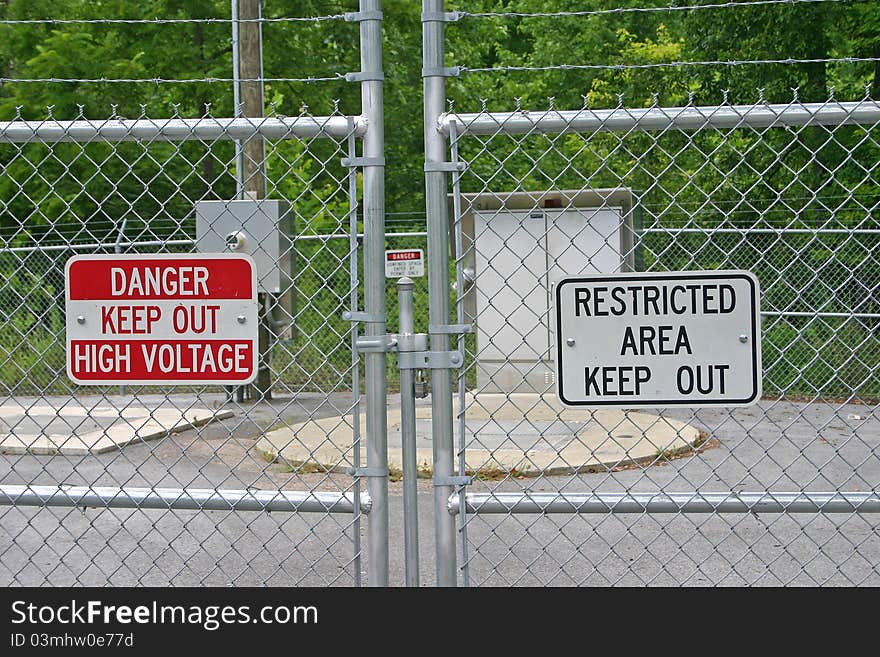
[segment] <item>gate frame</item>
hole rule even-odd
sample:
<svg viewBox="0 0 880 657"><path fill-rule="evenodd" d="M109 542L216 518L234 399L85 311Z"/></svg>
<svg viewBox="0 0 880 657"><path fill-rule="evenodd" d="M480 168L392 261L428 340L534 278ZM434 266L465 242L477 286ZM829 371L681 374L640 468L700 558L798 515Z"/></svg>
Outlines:
<svg viewBox="0 0 880 657"><path fill-rule="evenodd" d="M444 67L445 49L445 22L454 16L444 13L444 0L422 0L424 123L425 157L424 169L425 174L429 303L429 333L431 351L449 352L450 335L461 331L449 325L450 309L450 285L448 269L449 242L447 216L447 172L457 171L456 165L446 160L446 137L440 132L439 119L443 113L446 100L446 77L455 73ZM447 512L447 502L461 485L455 478L453 439L452 369L448 365L432 369L431 380L433 471L433 506L434 510L436 586L453 587L457 585L456 544L455 518Z"/></svg>
<svg viewBox="0 0 880 657"><path fill-rule="evenodd" d="M457 234L455 259L458 295L463 293L461 238L462 198L460 179L468 164L458 159L458 139L467 135L589 134L599 132L686 130L861 125L876 126L880 121L880 102L867 100L855 102L768 104L749 106L692 106L664 108L560 111L455 113L445 111L445 77L459 75L460 68L444 68L445 22L458 20L456 13L444 13L444 0L423 0L424 97L426 205L428 229L431 333L432 349L448 348L448 334L436 333L434 324L445 324L449 315L449 286L447 266L449 216L445 198L446 173L452 173L452 225ZM880 513L880 493L737 491L667 493L662 490L646 493L465 493L465 362L463 358L459 379L459 474L453 474L452 387L448 369L433 371L432 392L435 488L435 527L437 586L456 586L455 517L460 518L463 584L469 586L467 529L467 514L714 513L814 513ZM445 514L441 512L440 499L446 494ZM447 137L451 161L446 161ZM463 307L458 297L459 323ZM462 338L458 347L466 358Z"/></svg>
<svg viewBox="0 0 880 657"><path fill-rule="evenodd" d="M347 138L348 155L341 164L349 169L348 184L352 251L349 256L352 287L352 310L344 315L351 321L352 391L354 480L351 493L308 491L201 489L19 485L0 485L0 506L129 508L171 510L207 510L353 514L352 561L354 586L361 586L360 514L369 514L367 541L368 586L388 586L388 477L386 420L387 383L384 353L365 353L367 468L360 468L359 408L360 402L357 338L357 322L366 323L366 335L385 335L384 243L385 239L382 19L381 0L359 0L359 11L345 14L345 21L359 23L361 71L345 74L345 81L361 83L361 113L357 116L166 119L57 120L0 122L0 143L118 142L133 141L246 141L257 136L270 139ZM365 311L359 313L355 307L357 300L357 188L356 169L363 170L363 194ZM356 138L362 138L363 157L356 156ZM360 492L360 479L367 477L367 495Z"/></svg>

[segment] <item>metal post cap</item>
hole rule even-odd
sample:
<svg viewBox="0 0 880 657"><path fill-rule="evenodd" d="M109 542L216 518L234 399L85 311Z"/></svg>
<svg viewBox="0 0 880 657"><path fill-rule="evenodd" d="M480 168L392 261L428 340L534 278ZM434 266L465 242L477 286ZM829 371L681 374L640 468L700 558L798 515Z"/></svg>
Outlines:
<svg viewBox="0 0 880 657"><path fill-rule="evenodd" d="M410 278L405 276L397 280L397 284L398 289L412 289L414 286L414 281Z"/></svg>

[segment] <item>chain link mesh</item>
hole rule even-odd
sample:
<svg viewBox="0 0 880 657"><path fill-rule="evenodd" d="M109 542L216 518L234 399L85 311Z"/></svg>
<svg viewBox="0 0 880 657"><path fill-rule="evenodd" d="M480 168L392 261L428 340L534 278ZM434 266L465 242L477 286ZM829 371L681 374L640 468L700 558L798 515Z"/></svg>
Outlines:
<svg viewBox="0 0 880 657"><path fill-rule="evenodd" d="M341 315L356 304L361 286L357 272L358 242L350 239L350 224L357 216L357 199L349 196L354 173L340 161L353 155L356 127L335 136L319 128L308 137L266 138L267 197L290 201L294 217L294 307L283 306L276 295L270 299L272 402L259 404L241 391L212 386L76 387L65 375L64 314L64 264L73 253L194 252L196 201L235 198L235 143L222 130L216 139L200 138L200 129L217 125L212 116L189 121L191 132L177 141L104 137L0 144L2 237L0 299L6 320L0 326L0 387L2 391L0 482L4 486L50 486L178 491L164 509L80 506L72 496L65 507L13 505L0 507L0 580L4 585L203 584L346 585L359 582L361 506L357 479L346 472L357 465L357 403L351 392L359 374L351 346L351 326ZM204 507L194 497L198 490L276 495L304 490L319 506L310 513L276 513ZM325 491L355 502L353 512L320 511ZM347 118L302 115L289 120L321 125ZM278 117L253 120L249 140ZM295 443L307 457L287 459L285 449ZM335 430L318 420L336 417ZM5 124L7 135L21 124Z"/></svg>
<svg viewBox="0 0 880 657"><path fill-rule="evenodd" d="M880 427L875 411L878 398L880 261L878 257L878 104L867 98L859 103L774 106L780 117L764 123L753 120L767 105L558 112L555 108L528 112L451 114L443 119L451 138L453 158L468 165L454 180L459 281L476 281L456 295L458 319L475 323L475 334L464 340L468 362L459 381L458 445L464 473L476 475L465 498L501 501L489 514L475 504L461 518L465 580L472 585L756 585L877 584L880 542L872 513L619 513L611 501L602 513L551 513L550 500L572 494L665 496L674 493L720 493L729 500L746 491L857 493L878 494ZM559 276L627 270L646 271L745 269L756 273L761 285L764 397L752 408L666 409L591 411L561 409L555 398L552 361L555 350L549 287ZM623 247L618 233L629 229L618 198L630 198L634 237L632 248ZM539 499L533 513L515 513L514 499ZM607 201L582 208L576 199L587 193L604 194ZM784 117L801 111L815 116L796 125ZM690 113L705 118L685 126L675 118ZM817 118L828 109L842 110L833 122ZM727 111L740 118L723 124L716 118ZM651 121L659 115L668 117L662 127Z"/></svg>
<svg viewBox="0 0 880 657"><path fill-rule="evenodd" d="M762 89L756 104L694 106L692 85L670 76L683 107L625 108L607 111L524 110L518 98L513 112L451 113L440 120L462 173L453 174L451 230L457 250L453 262L429 261L455 278L452 324L474 323L474 333L449 335L467 355L454 404L460 473L475 477L449 505L458 514L463 582L475 585L680 585L879 584L876 513L796 511L796 495L878 497L880 426L877 421L880 291L877 102L839 103L768 105ZM23 120L58 95L35 94L0 131L0 386L0 585L358 585L362 578L361 526L371 504L354 469L363 466L362 370L351 345L359 330L342 313L364 308L360 175L341 160L358 157L359 119L344 112L258 119L181 118L179 108L150 120L144 103L181 101L181 91L234 82L224 62L179 76L165 55L151 64L122 56L110 70L46 65L39 58L1 81L5 88L80 90L84 97L65 96L59 115L108 88L142 108L138 119L85 120L82 105L74 122ZM63 265L75 253L194 252L196 201L234 199L247 181L237 181L236 142L265 139L265 155L250 168L267 172L266 199L286 199L293 209L294 303L269 295L271 402L256 402L248 390L212 386L76 388L65 376ZM562 410L554 396L550 286L557 275L623 269L646 271L749 269L761 279L764 399L749 409ZM759 66L862 67L878 60L872 53L757 53L749 60L708 53L688 62L674 48L657 59L627 56L609 63L577 61L577 52L535 41L535 53L497 52L468 66L422 70L425 77L454 76L465 98L491 88L518 93L513 83L491 81L549 74L543 89L584 88L580 76L602 76L599 97L661 71L757 71ZM623 14L750 12L757 6L843 4L837 0L762 0L754 2L574 10L509 6L510 11L433 13L426 24L461 21L461 27L548 26L525 35L557 34L553 26ZM3 19L2 28L92 29L96 26L182 23L180 27L306 24L358 23L357 13L308 17L212 18L87 17ZM306 85L371 79L357 73L357 48L337 47L343 54L302 77L248 77L238 82L271 82L277 97ZM631 504L633 500L741 501L750 512L653 513ZM415 280L415 332L428 332L427 278ZM386 248L425 248L425 233L386 234ZM394 280L386 281L388 333L398 330ZM762 512L755 496L773 499L791 512ZM395 358L388 358L388 393L399 384ZM321 48L341 34L330 32L302 43ZM418 427L427 427L428 402L421 402ZM487 32L474 31L471 41L490 44ZM849 94L862 80L843 75ZM315 92L318 107L337 96ZM578 198L606 199L582 206Z"/></svg>

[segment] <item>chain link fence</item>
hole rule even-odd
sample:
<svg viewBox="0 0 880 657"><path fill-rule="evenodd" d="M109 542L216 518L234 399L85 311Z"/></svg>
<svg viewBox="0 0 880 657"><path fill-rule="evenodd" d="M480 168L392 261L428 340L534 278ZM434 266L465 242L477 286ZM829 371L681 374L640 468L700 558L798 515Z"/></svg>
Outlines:
<svg viewBox="0 0 880 657"><path fill-rule="evenodd" d="M7 363L2 375L4 394L11 396L50 394L69 394L77 389L65 376L64 307L64 263L75 254L157 253L190 253L195 249L195 219L190 215L179 227L183 230L174 237L137 241L132 240L61 244L9 247L3 251L4 307L15 309L3 331L3 348ZM271 363L273 386L280 394L350 390L350 382L343 376L351 365L351 346L346 337L351 324L342 317L350 302L349 260L351 251L350 233L303 233L293 238L293 249L298 264L292 281L297 308L292 311L274 302L278 327L273 341ZM389 232L385 238L386 249L425 249L426 235L424 231ZM427 331L427 284L423 277L417 280L417 330ZM394 280L388 279L389 326L396 331L396 297L392 296ZM389 390L395 390L398 372L394 363L388 363ZM357 259L363 260L363 233L357 235ZM424 223L424 217L413 217L410 223ZM362 298L361 284L357 294ZM144 391L157 391L149 386Z"/></svg>
<svg viewBox="0 0 880 657"><path fill-rule="evenodd" d="M376 194L363 183L365 167L355 163L368 139L365 115L342 112L338 100L329 114L282 115L274 108L256 116L225 93L243 83L271 83L326 99L315 83L376 86L376 72L290 77L263 75L260 49L259 80L239 79L237 64L233 75L149 80L134 75L19 77L4 79L6 92L18 85L76 85L86 93L105 84L133 91L122 106L147 98L136 119L124 118L116 110L100 119L88 118L83 107L51 107L41 119L21 106L0 125L0 325L0 582L4 585L360 585L367 577L366 552L381 564L388 550L381 541L364 550L361 542L375 498L362 489L359 467L372 464L363 451L362 369L353 345L357 325L343 318L343 312L364 308L365 233L384 234L366 214L375 212ZM279 243L293 264L289 293L265 296L270 400L255 388L211 386L76 386L66 377L64 266L75 254L198 253L197 203L252 199L255 215L274 199L287 201L292 229ZM129 29L153 43L161 30L194 30L203 51L229 40L229 26L235 51L247 27L272 25L288 40L302 24L333 34L349 29L377 48L376 14L277 18L245 17L230 18L3 20L2 30L40 29L51 23L62 35L104 29ZM190 114L160 89L199 84L200 113ZM275 232L253 246L257 253L278 251L278 225ZM211 100L234 115L211 114ZM138 92L151 84L154 94Z"/></svg>
<svg viewBox="0 0 880 657"><path fill-rule="evenodd" d="M158 386L80 388L65 375L64 312L64 264L74 253L183 253L195 251L195 201L235 197L234 150L229 127L209 118L186 121L188 132L175 141L162 139L163 120L141 120L116 137L100 134L108 122L90 122L94 135L83 140L74 131L85 126L47 121L30 127L34 134L26 142L3 144L5 214L11 218L2 255L3 282L0 293L7 318L2 327L4 493L14 504L4 507L3 582L25 584L295 583L325 585L356 582L356 535L361 513L353 478L344 471L356 465L351 440L323 438L339 452L324 470L288 462L271 463L253 439L263 431L287 429L290 442L314 419L335 414L348 426L359 398L352 396L352 377L357 375L347 326L341 316L358 293L358 278L351 275L350 260L357 256L346 233L356 201L349 198L350 170L340 164L355 136L354 123L341 116L319 118L303 115L293 119L261 118L245 129L253 140L279 131L290 134L268 139L265 164L269 197L290 199L300 228L294 260L308 265L296 272L294 314L281 320L298 328L291 340L275 333L270 372L276 393L274 405L257 411L251 402L229 395L221 386L169 389ZM21 507L25 497L61 483L53 499L69 508ZM82 501L104 486L131 509L106 508L113 500ZM266 513L255 510L274 504L280 512L301 506L315 514ZM0 128L4 138L13 140L22 123L11 122ZM158 510L140 492L166 491ZM153 125L154 137L126 142ZM228 491L244 491L241 511ZM198 501L201 490L217 499ZM57 131L57 139L45 141L47 131ZM330 239L315 230L334 230ZM213 128L216 138L201 136ZM41 223L23 221L37 215Z"/></svg>
<svg viewBox="0 0 880 657"><path fill-rule="evenodd" d="M465 269L476 263L475 288L485 281L495 293L458 296L459 314L479 328L467 344L468 366L459 381L464 392L458 449L467 473L476 476L464 497L461 533L467 537L463 567L473 584L659 584L876 584L878 544L873 516L858 512L877 495L879 425L876 418L878 353L876 300L880 283L876 222L878 144L872 135L880 116L878 103L867 100L848 104L671 108L636 110L454 114L443 118L453 133L452 150L468 167L458 178L456 229L463 235L458 260ZM556 402L552 371L555 346L546 281L554 276L623 271L630 261L639 272L740 269L755 272L762 286L763 400L749 409L657 409L621 412L564 410ZM628 228L612 192L589 208L578 205L583 192L611 188L629 197L627 217L638 217L631 252L622 251L617 233ZM765 515L745 502L739 514L719 512L725 502L747 493L779 500L780 508ZM836 495L856 493L843 512L823 513L822 505ZM827 493L808 513L796 515L796 495ZM701 515L691 515L687 506L706 502ZM507 293L520 303L497 303ZM535 190L525 195L509 194L513 189Z"/></svg>
<svg viewBox="0 0 880 657"><path fill-rule="evenodd" d="M450 172L449 239L457 265L449 320L474 326L457 344L467 355L452 392L455 478L447 480L454 535L440 518L437 530L447 539L457 534L457 555L449 547L437 572L470 586L677 585L877 585L880 548L877 532L880 426L876 414L880 352L877 333L880 268L877 213L880 104L872 99L803 103L795 89L786 103L731 104L726 94L713 105L662 106L658 100L629 107L621 95L616 108L560 108L552 97L542 108L515 100L495 111L464 93L461 102L426 105L447 145L446 165L429 160L426 170ZM732 270L751 270L760 281L763 397L749 408L633 408L593 410L563 407L556 398L555 367L557 340L552 289L560 277L618 273ZM797 63L792 60L601 65L504 65L504 59L491 68L447 67L437 77L516 74L548 89L573 71L629 71L646 68ZM468 29L473 18L541 35L607 11L460 13L428 25L438 32ZM659 7L608 12L677 10ZM542 59L537 49L520 59ZM435 435L450 428L435 421Z"/></svg>
<svg viewBox="0 0 880 657"><path fill-rule="evenodd" d="M433 557L440 585L877 585L880 544L877 531L880 425L877 421L880 300L878 181L880 104L870 96L805 102L798 95L733 104L725 93L695 102L689 86L670 76L671 91L689 100L667 106L654 99L600 109L590 105L667 70L870 64L878 58L847 55L681 61L671 40L634 46L634 64L557 63L570 53L542 40L560 29L634 12L640 16L697 11L692 6L530 11L447 11L442 0L423 0L426 218L406 216L388 233L381 176L384 158L378 1L361 0L358 13L235 20L224 18L2 19L0 30L73 26L213 30L270 24L292 42L315 48L359 27L362 69L259 76L259 80L327 100L321 85L360 83L364 96L359 110L337 102L325 117L312 110L247 119L235 106L219 118L203 107L218 85L249 83L215 70L210 76L145 79L135 61L102 78L81 72L1 79L2 84L151 87L150 105L186 85L205 85L198 108L89 119L82 109L66 106L35 118L32 107L13 111L0 126L0 493L0 583L7 585L351 585L388 583L389 564L388 458L390 433L405 429L387 427L401 382L399 362L385 356L398 338L398 291L381 269L384 249L424 249L429 275L414 280L413 332L430 334L428 351L408 340L410 374L432 392L410 415L420 471L431 477L435 526ZM266 294L270 400L252 388L131 386L77 387L65 377L64 266L71 255L197 252L197 203L247 198L248 176L263 176L265 199L290 203L291 295ZM563 275L748 269L760 280L763 398L750 408L657 408L594 410L563 408L556 397L553 285ZM580 104L512 100L492 111L479 93L518 93L509 83L466 86L469 76L521 76L546 92L562 91L590 75L604 75ZM496 51L493 65L446 66L444 30L463 30L454 53L476 54L488 41L486 22L527 35L534 53ZM747 4L794 11L834 0L763 0ZM417 558L411 525L406 535L406 582L417 581ZM325 32L318 40L295 41L303 24ZM743 12L743 3L716 3L698 9ZM660 43L665 61L637 60ZM258 141L264 153L243 167Z"/></svg>

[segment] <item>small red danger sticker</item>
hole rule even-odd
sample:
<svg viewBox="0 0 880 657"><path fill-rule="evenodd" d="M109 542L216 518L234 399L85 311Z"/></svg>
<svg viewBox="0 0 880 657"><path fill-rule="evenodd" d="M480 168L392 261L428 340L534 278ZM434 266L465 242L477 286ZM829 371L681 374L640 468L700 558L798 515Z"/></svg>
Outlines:
<svg viewBox="0 0 880 657"><path fill-rule="evenodd" d="M386 256L389 261L420 260L422 257L422 253L419 249L414 251L395 251L387 252Z"/></svg>
<svg viewBox="0 0 880 657"><path fill-rule="evenodd" d="M419 277L424 275L424 255L422 249L406 249L404 250L389 250L385 252L385 270L386 278Z"/></svg>

